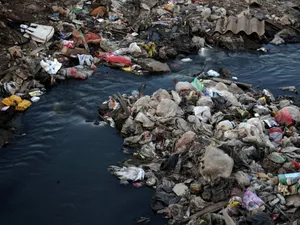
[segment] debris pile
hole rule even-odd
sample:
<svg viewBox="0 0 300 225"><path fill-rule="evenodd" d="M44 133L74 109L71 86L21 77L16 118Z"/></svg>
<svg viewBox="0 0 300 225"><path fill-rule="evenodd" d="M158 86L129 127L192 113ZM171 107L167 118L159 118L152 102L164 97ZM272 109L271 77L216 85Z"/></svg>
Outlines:
<svg viewBox="0 0 300 225"><path fill-rule="evenodd" d="M64 79L87 79L100 63L126 71L138 74L159 73L167 73L171 70L166 61L180 55L182 62L189 62L193 59L181 57L195 52L204 47L218 46L233 50L246 48L266 51L262 45L266 43L281 44L299 41L300 12L296 0L288 2L279 2L275 0L262 1L203 1L191 0L162 1L152 0L148 1L116 0L101 1L95 0L91 1L85 0L52 1L48 3L30 0L16 5L13 0L6 3L1 3L2 13L0 26L2 30L0 34L2 40L0 45L7 54L0 55L0 65L3 71L0 75L0 87L3 98L17 95L29 101L34 102L45 92L46 88ZM5 104L0 107L2 111L6 111L10 105Z"/></svg>
<svg viewBox="0 0 300 225"><path fill-rule="evenodd" d="M123 162L121 166L110 166L109 171L120 179L122 184L128 184L132 182L135 187L147 186L156 190L151 201L151 206L154 211L170 219L171 224L227 224L288 224L299 221L300 192L299 188L300 180L300 140L299 133L300 111L299 107L289 100L285 99L278 100L266 89L259 91L252 89L250 84L216 78L207 78L203 73L200 77L196 77L190 82L176 81L175 90L169 90L159 89L151 95L144 95L144 86L128 95L127 94L111 96L107 101L100 105L99 116L112 126L117 128L124 138L124 146L137 149L130 158Z"/></svg>

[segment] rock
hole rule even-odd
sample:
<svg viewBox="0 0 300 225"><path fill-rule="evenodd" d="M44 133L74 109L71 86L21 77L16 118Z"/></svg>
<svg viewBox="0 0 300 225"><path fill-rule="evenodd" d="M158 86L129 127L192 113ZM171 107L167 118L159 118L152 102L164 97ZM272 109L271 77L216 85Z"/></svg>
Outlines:
<svg viewBox="0 0 300 225"><path fill-rule="evenodd" d="M175 58L178 54L177 50L174 48L169 48L166 50L167 56L167 57L171 58Z"/></svg>
<svg viewBox="0 0 300 225"><path fill-rule="evenodd" d="M298 195L289 195L291 196L286 196L286 205L289 207L293 206L294 207L299 207L300 205L300 196Z"/></svg>
<svg viewBox="0 0 300 225"><path fill-rule="evenodd" d="M270 44L277 45L284 44L285 42L282 38L276 35L272 41L271 40Z"/></svg>
<svg viewBox="0 0 300 225"><path fill-rule="evenodd" d="M150 177L152 178L148 178L146 182L146 185L150 187L154 186L156 184L156 180L155 177Z"/></svg>
<svg viewBox="0 0 300 225"><path fill-rule="evenodd" d="M163 59L166 59L167 58L166 47L163 47L159 49L159 57Z"/></svg>
<svg viewBox="0 0 300 225"><path fill-rule="evenodd" d="M202 47L204 47L205 43L205 39L198 36L194 36L192 39L193 46L194 46L200 49Z"/></svg>
<svg viewBox="0 0 300 225"><path fill-rule="evenodd" d="M275 35L276 36L281 37L279 38L285 39L289 38L294 37L297 35L295 32L290 29L284 29L282 30Z"/></svg>
<svg viewBox="0 0 300 225"><path fill-rule="evenodd" d="M292 24L291 23L289 19L289 16L288 15L284 15L281 19L280 17L280 24L284 26Z"/></svg>
<svg viewBox="0 0 300 225"><path fill-rule="evenodd" d="M254 17L261 21L265 19L266 17L264 13L260 12L256 12L254 15Z"/></svg>
<svg viewBox="0 0 300 225"><path fill-rule="evenodd" d="M36 13L40 11L41 11L41 7L37 4L31 4L27 6L27 8L28 12L32 13Z"/></svg>
<svg viewBox="0 0 300 225"><path fill-rule="evenodd" d="M280 200L280 204L283 205L287 204L286 203L286 200L285 199L281 194L277 194L277 196Z"/></svg>
<svg viewBox="0 0 300 225"><path fill-rule="evenodd" d="M141 0L140 3L142 3L148 6L150 9L154 7L158 2L158 0Z"/></svg>
<svg viewBox="0 0 300 225"><path fill-rule="evenodd" d="M138 64L142 66L142 68L150 72L170 72L170 68L167 63L162 63L151 58L145 58L140 60L139 60Z"/></svg>
<svg viewBox="0 0 300 225"><path fill-rule="evenodd" d="M188 188L184 183L179 183L175 185L173 189L173 191L177 196L181 196L185 195L186 191L187 193L189 189Z"/></svg>
<svg viewBox="0 0 300 225"><path fill-rule="evenodd" d="M269 203L270 206L274 206L281 201L280 200L279 198L276 198L270 202Z"/></svg>

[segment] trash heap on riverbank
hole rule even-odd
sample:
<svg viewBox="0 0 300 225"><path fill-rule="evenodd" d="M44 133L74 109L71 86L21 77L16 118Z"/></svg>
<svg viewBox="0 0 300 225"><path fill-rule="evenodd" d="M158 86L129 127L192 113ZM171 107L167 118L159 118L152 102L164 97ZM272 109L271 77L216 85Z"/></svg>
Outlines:
<svg viewBox="0 0 300 225"><path fill-rule="evenodd" d="M0 65L3 72L0 73L0 88L2 97L15 98L15 95L25 99L26 107L22 107L22 111L29 107L31 103L37 101L49 86L56 84L60 80L71 79L87 79L100 63L138 74L160 73L171 72L166 60L178 57L184 62L190 61L185 55L195 53L203 47L220 47L232 50L250 49L267 51L262 46L266 43L280 44L299 42L299 36L300 12L296 0L282 3L275 0L238 2L230 0L222 1L197 1L192 0L164 1L152 0L148 1L120 0L94 1L82 0L54 1L50 3L28 0L18 4L13 0L6 3L0 3L2 10L0 28L1 46L6 53L0 56ZM15 102L2 100L1 115L6 116L5 110L19 110Z"/></svg>
<svg viewBox="0 0 300 225"><path fill-rule="evenodd" d="M99 116L105 121L119 130L124 139L124 148L135 148L136 152L119 166L110 166L109 171L120 179L122 184L132 183L135 187L146 186L156 189L151 202L151 206L154 211L170 219L170 224L209 224L213 225L222 224L290 224L295 221L299 221L300 191L299 187L300 181L300 139L299 135L300 109L288 99L276 100L268 90L256 91L251 89L251 85L218 78L206 79L206 74L202 74L191 82L176 81L174 90L159 89L151 95L144 95L144 87L129 94L111 96L107 101L100 105Z"/></svg>

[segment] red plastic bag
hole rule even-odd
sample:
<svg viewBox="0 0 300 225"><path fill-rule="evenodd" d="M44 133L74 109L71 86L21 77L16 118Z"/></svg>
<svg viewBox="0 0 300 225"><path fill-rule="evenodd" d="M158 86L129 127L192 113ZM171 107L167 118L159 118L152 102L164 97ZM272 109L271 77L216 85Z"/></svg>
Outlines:
<svg viewBox="0 0 300 225"><path fill-rule="evenodd" d="M269 132L269 136L271 140L275 142L276 144L280 144L281 141L283 136L283 132L280 128L276 127L271 127L273 128L270 128Z"/></svg>
<svg viewBox="0 0 300 225"><path fill-rule="evenodd" d="M91 43L96 44L100 43L102 39L101 38L100 36L94 33L90 32L89 32L85 35L85 39L88 44Z"/></svg>
<svg viewBox="0 0 300 225"><path fill-rule="evenodd" d="M102 59L108 63L118 66L123 67L127 66L131 66L132 64L131 60L122 56L116 55L114 53L110 52L111 53L105 53L105 54L101 56L101 60Z"/></svg>
<svg viewBox="0 0 300 225"><path fill-rule="evenodd" d="M294 121L287 108L283 108L275 117L276 122L281 125L285 125L288 126L294 123Z"/></svg>

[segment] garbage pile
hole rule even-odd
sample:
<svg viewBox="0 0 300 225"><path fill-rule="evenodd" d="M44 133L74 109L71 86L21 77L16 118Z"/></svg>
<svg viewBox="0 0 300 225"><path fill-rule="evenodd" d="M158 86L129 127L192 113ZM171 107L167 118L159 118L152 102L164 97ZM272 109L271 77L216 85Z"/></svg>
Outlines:
<svg viewBox="0 0 300 225"><path fill-rule="evenodd" d="M204 73L190 82L176 81L175 90L158 89L151 95L144 95L145 85L129 94L110 96L108 100L100 105L99 116L110 125L117 128L124 138L124 152L130 153L128 149L136 149L129 158L117 166L111 166L107 169L121 180L122 185L131 183L136 187L146 186L155 189L151 202L152 209L170 220L170 224L187 224L191 225L202 224L292 224L299 224L300 188L299 190L300 178L300 139L299 134L300 108L287 99L278 100L266 89L260 91L252 89L250 84L216 78L209 79Z"/></svg>
<svg viewBox="0 0 300 225"><path fill-rule="evenodd" d="M22 109L26 109L34 102L38 100L48 87L66 79L87 79L100 63L137 74L162 73L170 72L170 67L165 61L178 57L184 62L191 62L191 58L184 58L188 54L195 53L200 49L204 47L218 46L233 50L248 48L252 49L266 51L263 47L264 43L282 44L299 41L299 19L300 13L297 7L297 1L293 0L287 4L271 0L263 2L251 1L243 2L229 1L199 1L195 0L161 1L153 0L147 1L119 0L97 1L79 0L70 0L63 3L56 1L49 3L43 2L40 7L37 1L29 1L24 4L25 9L22 13L18 11L21 6L14 7L14 2L0 3L3 13L0 25L4 32L0 34L6 36L0 44L9 53L0 56L0 66L7 69L0 73L0 88L2 97L14 98L18 96L28 101ZM15 102L3 100L0 108L2 113L9 109L17 109ZM25 11L33 14L34 21L18 18L18 12L23 15Z"/></svg>

